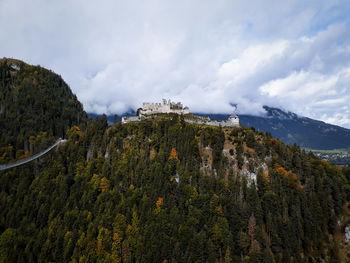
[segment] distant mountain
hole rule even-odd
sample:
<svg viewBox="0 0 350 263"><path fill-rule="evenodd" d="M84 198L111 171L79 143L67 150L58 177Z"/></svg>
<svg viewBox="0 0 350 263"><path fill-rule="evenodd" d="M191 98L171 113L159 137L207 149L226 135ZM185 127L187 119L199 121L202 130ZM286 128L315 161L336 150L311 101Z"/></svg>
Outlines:
<svg viewBox="0 0 350 263"><path fill-rule="evenodd" d="M107 119L107 123L110 125L114 124L116 121L115 116L117 115L106 115ZM87 113L87 116L90 118L94 119L99 118L103 116L103 114L89 113ZM117 122L120 122L121 120L121 118L118 114L117 118Z"/></svg>
<svg viewBox="0 0 350 263"><path fill-rule="evenodd" d="M111 125L115 123L116 122L121 122L122 115L123 116L134 116L136 115L136 111L132 110L128 110L130 111L124 113L120 115L116 114L114 115L106 115L108 124ZM87 116L90 118L94 119L99 118L103 116L103 114L89 113L87 113Z"/></svg>
<svg viewBox="0 0 350 263"><path fill-rule="evenodd" d="M302 147L314 149L321 149L328 150L333 149L350 148L350 129L348 129L316 120L301 116L291 112L287 112L277 108L265 106L263 107L267 114L263 116L244 115L246 114L239 115L240 119L240 124L247 127L254 127L255 129L271 133L273 137L278 138L285 143L290 144L296 144ZM230 115L226 114L206 114L213 119L225 119Z"/></svg>

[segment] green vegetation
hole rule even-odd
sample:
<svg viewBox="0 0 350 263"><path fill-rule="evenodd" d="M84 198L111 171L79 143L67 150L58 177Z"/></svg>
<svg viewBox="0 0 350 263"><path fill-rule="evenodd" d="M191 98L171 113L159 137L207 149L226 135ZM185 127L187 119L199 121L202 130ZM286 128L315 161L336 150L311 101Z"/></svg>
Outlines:
<svg viewBox="0 0 350 263"><path fill-rule="evenodd" d="M337 154L346 153L350 153L350 149L341 149L325 150L309 149L305 148L306 151L310 151L314 153L318 153L331 154Z"/></svg>
<svg viewBox="0 0 350 263"><path fill-rule="evenodd" d="M31 66L20 61L11 59L0 59L0 132L1 136L0 145L0 164L7 163L12 160L24 157L34 152L37 152L45 148L60 137L64 137L67 129L76 124L83 123L86 119L86 114L83 110L82 106L70 89L60 76L50 71L39 66Z"/></svg>
<svg viewBox="0 0 350 263"><path fill-rule="evenodd" d="M105 118L90 120L84 130L74 127L67 132L69 140L65 145L36 164L31 164L2 173L0 178L1 192L0 242L4 261L46 262L47 260L61 262L162 262L205 262L313 262L322 258L328 260L338 253L332 237L335 232L337 216L348 198L349 188L346 178L340 169L315 158L296 147L287 146L263 133L244 128L222 129L214 127L202 127L188 124L174 116L169 118L158 119L108 127ZM203 149L210 151L211 167L203 171ZM256 172L256 181L242 174ZM225 154L225 147L233 150ZM174 179L178 174L179 182Z"/></svg>
<svg viewBox="0 0 350 263"><path fill-rule="evenodd" d="M170 115L133 123L108 126L106 117L86 120L78 126L78 118L70 117L68 123L60 124L61 128L71 125L65 130L68 141L40 160L0 173L0 262L238 262L340 262L336 239L338 218L346 202L350 200L350 169L341 169L319 159L295 146L287 146L265 133L245 128L222 128L188 124L177 115ZM50 121L52 117L37 118L34 126L18 126L18 133L0 133L1 139L20 149L16 142L24 142L45 132L54 137L63 135L54 128L43 131L45 124L38 120ZM73 103L68 114L85 117L79 105ZM51 116L59 109L47 107L47 116ZM13 121L22 123L21 113ZM56 119L62 122L67 118L58 115ZM15 108L8 108L6 115Z"/></svg>

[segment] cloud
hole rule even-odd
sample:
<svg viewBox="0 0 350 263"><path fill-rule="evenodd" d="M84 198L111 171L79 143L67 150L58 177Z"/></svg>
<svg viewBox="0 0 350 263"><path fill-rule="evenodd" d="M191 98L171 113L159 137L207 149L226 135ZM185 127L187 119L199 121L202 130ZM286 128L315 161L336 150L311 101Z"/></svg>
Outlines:
<svg viewBox="0 0 350 263"><path fill-rule="evenodd" d="M314 0L305 2L289 1L278 3L272 0L260 1L242 1L220 0L214 2L199 0L187 1L183 0L175 1L154 0L146 1L133 0L129 1L84 1L0 0L0 56L14 57L50 68L62 75L83 103L86 110L98 113L122 113L132 108L138 108L143 101L160 101L162 97L184 102L193 112L232 112L231 103L237 103L241 113L261 114L263 104L281 107L306 116L350 127L349 90L350 47L349 20L350 3L345 0L330 1Z"/></svg>
<svg viewBox="0 0 350 263"><path fill-rule="evenodd" d="M301 115L305 115L314 118L321 119L327 122L334 123L342 126L349 127L350 121L350 109L349 105L350 97L350 90L349 85L344 87L341 83L344 82L344 79L349 79L350 67L331 74L308 73L304 72L294 73L285 78L272 81L260 87L261 90L270 96L279 98L286 102L286 107L291 110L296 112ZM280 92L276 92L275 88L280 90Z"/></svg>

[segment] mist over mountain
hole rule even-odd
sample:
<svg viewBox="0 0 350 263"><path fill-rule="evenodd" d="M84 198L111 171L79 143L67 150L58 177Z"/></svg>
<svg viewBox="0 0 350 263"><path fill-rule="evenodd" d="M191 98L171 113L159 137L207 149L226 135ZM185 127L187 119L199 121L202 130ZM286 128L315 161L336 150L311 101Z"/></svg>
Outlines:
<svg viewBox="0 0 350 263"><path fill-rule="evenodd" d="M290 112L286 112L280 109L263 106L267 113L267 117L261 117L245 115L240 116L241 124L248 127L252 126L259 130L262 130L270 133L275 137L280 139L287 144L296 144L302 147L316 149L333 149L350 148L350 129L345 128L309 118L300 116Z"/></svg>

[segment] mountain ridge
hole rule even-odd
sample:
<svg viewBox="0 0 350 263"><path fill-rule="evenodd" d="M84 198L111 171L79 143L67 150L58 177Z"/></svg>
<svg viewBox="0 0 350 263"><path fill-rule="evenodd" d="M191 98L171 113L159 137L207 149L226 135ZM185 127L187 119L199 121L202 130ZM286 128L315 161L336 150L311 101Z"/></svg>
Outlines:
<svg viewBox="0 0 350 263"><path fill-rule="evenodd" d="M350 148L350 129L306 117L297 114L289 111L285 111L281 109L264 105L265 115L257 115L239 114L240 124L246 127L252 127L258 130L268 132L274 137L279 139L285 143L291 145L296 144L301 147L320 150L328 150ZM206 115L213 119L226 119L230 114L207 114L201 113L198 115Z"/></svg>

